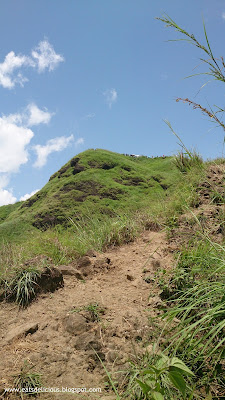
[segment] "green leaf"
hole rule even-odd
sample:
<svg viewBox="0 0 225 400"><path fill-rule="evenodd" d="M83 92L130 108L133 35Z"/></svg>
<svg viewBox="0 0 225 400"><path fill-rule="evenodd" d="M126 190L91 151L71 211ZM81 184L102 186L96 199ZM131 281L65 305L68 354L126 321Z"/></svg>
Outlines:
<svg viewBox="0 0 225 400"><path fill-rule="evenodd" d="M175 367L176 368L180 370L184 373L188 375L194 376L194 374L179 358L175 357L173 357L170 362L170 367L169 369L170 371L172 366L174 368L172 369L173 371Z"/></svg>
<svg viewBox="0 0 225 400"><path fill-rule="evenodd" d="M182 375L177 371L170 371L168 375L168 377L174 386L185 396L186 386L185 380L184 379Z"/></svg>
<svg viewBox="0 0 225 400"><path fill-rule="evenodd" d="M138 379L136 379L137 382L141 388L144 394L148 394L152 389L150 386L143 382Z"/></svg>
<svg viewBox="0 0 225 400"><path fill-rule="evenodd" d="M153 399L156 400L164 400L164 396L159 392L153 391L152 392L151 394Z"/></svg>
<svg viewBox="0 0 225 400"><path fill-rule="evenodd" d="M156 368L152 366L148 368L150 368L151 369L146 369L141 372L142 375L151 374L159 373L161 371Z"/></svg>

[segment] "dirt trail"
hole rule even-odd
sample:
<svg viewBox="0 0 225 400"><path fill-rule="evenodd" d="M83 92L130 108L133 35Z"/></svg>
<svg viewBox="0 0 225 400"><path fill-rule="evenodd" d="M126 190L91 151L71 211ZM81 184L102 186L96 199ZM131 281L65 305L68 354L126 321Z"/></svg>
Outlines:
<svg viewBox="0 0 225 400"><path fill-rule="evenodd" d="M35 366L34 370L42 374L43 387L88 387L102 388L102 393L74 396L85 399L98 398L115 398L104 390L105 372L96 354L101 358L109 371L121 369L127 361L136 352L143 351L146 341L151 344L149 318L149 308L156 315L161 312L157 309L158 291L153 280L156 270L162 268L170 268L173 258L168 246L165 233L161 231L157 232L146 231L137 241L109 251L101 255L92 254L88 257L90 262L88 275L84 283L73 276L64 276L65 286L52 294L42 295L25 310L18 310L17 306L5 303L1 303L0 314L0 336L2 344L0 351L1 364L0 369L0 387L12 386L12 375L18 373L25 359ZM105 311L99 313L100 321L94 321L93 315L82 307L96 304ZM64 399L72 397L66 393L56 394L40 394L40 399ZM29 326L31 331L26 336L18 337L21 332L29 332Z"/></svg>
<svg viewBox="0 0 225 400"><path fill-rule="evenodd" d="M78 399L115 399L115 395L105 388L106 375L99 359L101 359L109 372L125 369L127 361L136 354L140 354L151 347L151 342L155 341L157 333L151 322L153 317L161 314L160 305L159 289L153 280L159 269L170 269L174 264L173 252L188 244L198 232L206 232L213 240L220 242L224 240L224 217L225 213L224 198L224 164L209 166L207 177L197 189L196 203L191 211L180 216L166 238L166 232L145 231L135 242L110 250L103 254L89 254L80 260L81 274L76 273L76 277L68 275L76 264L64 267L64 287L52 293L39 296L27 309L19 310L17 306L9 303L2 303L0 309L0 399L4 387L13 387L13 375L18 373L26 360L34 366L34 370L42 375L42 385L46 388L71 388L86 387L101 388L102 392L74 395ZM40 395L39 399L71 399L71 394L62 393L46 393ZM18 398L10 394L9 399ZM80 280L83 273L85 280Z"/></svg>

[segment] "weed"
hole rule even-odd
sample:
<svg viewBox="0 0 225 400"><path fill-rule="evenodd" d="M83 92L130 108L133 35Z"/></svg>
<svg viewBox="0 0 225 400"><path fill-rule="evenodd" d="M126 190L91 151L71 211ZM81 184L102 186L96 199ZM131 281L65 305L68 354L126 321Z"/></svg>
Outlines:
<svg viewBox="0 0 225 400"><path fill-rule="evenodd" d="M180 255L177 267L171 280L162 295L170 298L169 307L164 317L168 321L173 322L176 317L177 322L176 329L172 328L171 334L169 337L169 349L174 351L180 357L191 366L198 379L198 387L204 387L207 393L214 390L223 392L223 382L221 366L224 351L225 307L225 263L224 259L225 249L223 246L211 242L206 236L199 245L185 250Z"/></svg>
<svg viewBox="0 0 225 400"><path fill-rule="evenodd" d="M151 276L147 276L142 279L147 283L151 283L155 281L155 279Z"/></svg>
<svg viewBox="0 0 225 400"><path fill-rule="evenodd" d="M25 360L20 372L16 375L14 375L14 384L16 389L17 387L20 391L20 396L22 400L24 398L23 394L25 394L37 396L38 392L37 388L41 387L41 375L38 373L33 371L34 366L32 366Z"/></svg>
<svg viewBox="0 0 225 400"><path fill-rule="evenodd" d="M76 308L75 308L70 312L72 313L76 312L87 311L89 314L91 321L93 322L97 321L98 322L102 321L100 316L105 313L105 309L97 303L90 303L89 305Z"/></svg>
<svg viewBox="0 0 225 400"><path fill-rule="evenodd" d="M11 280L5 280L4 283L5 297L9 300L15 300L17 304L22 307L26 307L33 299L35 297L37 286L37 280L40 275L40 271L35 267L27 267L29 268L18 269L15 274Z"/></svg>
<svg viewBox="0 0 225 400"><path fill-rule="evenodd" d="M99 322L101 320L100 315L105 313L105 310L101 307L100 307L98 303L93 303L95 304L89 304L88 306L84 307L84 310L88 311L90 313L91 319L93 322L97 321Z"/></svg>
<svg viewBox="0 0 225 400"><path fill-rule="evenodd" d="M192 372L181 360L176 357L169 358L168 356L161 352L156 352L154 347L151 355L147 351L144 356L140 359L130 363L130 368L127 375L126 389L126 393L130 395L132 399L140 400L144 399L149 400L178 399L186 397L186 393L191 391L186 381L195 375Z"/></svg>
<svg viewBox="0 0 225 400"><path fill-rule="evenodd" d="M200 167L203 165L203 161L201 157L195 151L186 153L188 152L183 153L181 150L174 158L174 162L175 166L179 169L180 172L185 173L193 167Z"/></svg>

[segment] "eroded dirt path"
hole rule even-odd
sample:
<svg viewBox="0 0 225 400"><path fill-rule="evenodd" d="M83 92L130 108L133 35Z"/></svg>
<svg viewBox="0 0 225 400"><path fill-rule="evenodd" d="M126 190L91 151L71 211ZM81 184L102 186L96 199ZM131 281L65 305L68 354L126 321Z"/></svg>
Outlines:
<svg viewBox="0 0 225 400"><path fill-rule="evenodd" d="M12 375L18 373L25 360L34 365L34 370L42 375L42 382L44 387L67 387L71 388L80 387L100 387L103 393L99 394L74 395L79 398L112 399L116 397L104 390L105 372L96 354L101 358L109 371L123 369L127 360L133 356L135 351L139 352L143 350L147 343L151 343L151 327L149 321L149 309L156 315L161 312L157 309L157 298L158 290L154 284L154 277L157 270L163 268L170 268L173 262L173 257L164 232L156 232L146 231L137 241L109 251L103 254L93 254L85 260L89 259L88 273L84 283L73 276L64 276L65 286L52 294L42 295L25 310L18 310L17 305L2 303L0 310L0 336L1 340L0 359L0 388L13 385ZM39 399L66 399L72 396L65 393L47 393L40 395ZM93 315L83 308L98 303L97 311L102 309L97 316L100 320L94 320ZM24 336L19 337L22 331Z"/></svg>

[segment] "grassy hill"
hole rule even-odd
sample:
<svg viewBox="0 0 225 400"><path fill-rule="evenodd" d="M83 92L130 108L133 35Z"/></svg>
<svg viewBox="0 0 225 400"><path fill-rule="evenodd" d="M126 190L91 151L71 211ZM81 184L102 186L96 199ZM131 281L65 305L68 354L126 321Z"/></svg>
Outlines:
<svg viewBox="0 0 225 400"><path fill-rule="evenodd" d="M177 216L190 205L194 205L199 200L196 191L196 186L204 172L204 168L195 167L188 169L186 173L181 173L173 157L159 157L155 158L141 157L134 157L99 149L91 149L77 155L50 177L49 182L37 193L28 200L11 205L0 207L0 274L6 275L25 264L28 260L37 256L49 256L56 265L70 262L90 250L104 251L107 247L130 242L144 229L155 228L160 225L171 228L176 222Z"/></svg>
<svg viewBox="0 0 225 400"><path fill-rule="evenodd" d="M82 307L73 309L73 314L87 310L97 317L95 324L100 323L105 343L116 338L126 339L127 343L133 342L127 334L132 326L129 321L129 329L119 321L119 327L125 330L116 337L114 327L110 328L115 316L124 316L124 293L126 289L128 317L132 311L135 324L133 339L135 343L135 361L129 366L127 376L130 380L117 387L121 394L116 398L146 398L142 390L150 374L152 383L152 371L157 371L154 385L167 400L172 398L215 399L224 398L224 281L225 221L224 209L225 197L224 190L225 168L223 159L206 164L196 155L159 158L133 157L98 149L78 154L52 176L44 187L27 201L0 207L0 300L15 301L21 306L27 306L37 296L36 306L43 316L43 303L38 291L41 287L41 277L56 266L63 270L76 267L79 281L67 283L63 293L58 293L63 312L60 308L59 319L66 309L64 299L68 290L74 301L74 307L80 302L80 292L84 293ZM102 287L109 298L105 315L101 315L103 322L98 319L98 301L92 302L92 288L94 300L98 289L102 298ZM51 294L43 300L52 306L46 308L51 314L57 308L57 298ZM115 289L121 284L118 306L109 314L115 299ZM100 254L108 248L133 241L133 244ZM149 321L136 322L142 308ZM39 358L38 366L42 374L45 363ZM2 321L8 319L9 311L2 315ZM145 338L138 335L148 327ZM137 296L133 302L131 295L134 289ZM83 357L90 357L88 349ZM86 303L89 295L92 303ZM167 374L166 381L160 378ZM109 287L104 287L108 279ZM87 274L81 277L80 272Z"/></svg>
<svg viewBox="0 0 225 400"><path fill-rule="evenodd" d="M44 231L59 225L65 228L71 225L71 221L77 221L85 217L92 215L115 217L119 214L133 212L147 207L158 198L163 200L167 194L168 189L174 186L179 179L179 172L175 167L170 157L153 159L145 157L136 158L98 149L96 150L88 150L74 157L57 172L51 176L48 183L37 193L28 200L11 205L0 207L0 240L11 240L19 242L37 229Z"/></svg>

